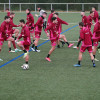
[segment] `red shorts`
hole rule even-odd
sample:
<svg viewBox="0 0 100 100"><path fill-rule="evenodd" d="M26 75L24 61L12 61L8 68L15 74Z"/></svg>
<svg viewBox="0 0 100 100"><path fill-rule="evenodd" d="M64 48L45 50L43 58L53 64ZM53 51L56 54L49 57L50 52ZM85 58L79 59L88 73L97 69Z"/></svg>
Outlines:
<svg viewBox="0 0 100 100"><path fill-rule="evenodd" d="M92 51L92 46L88 47L81 46L80 50L81 52L85 52L86 48L90 54Z"/></svg>
<svg viewBox="0 0 100 100"><path fill-rule="evenodd" d="M95 38L97 39L93 39L93 44L94 46L98 46L98 42L100 42L100 38Z"/></svg>
<svg viewBox="0 0 100 100"><path fill-rule="evenodd" d="M26 49L25 50L29 51L30 43L27 41L20 41L22 46Z"/></svg>
<svg viewBox="0 0 100 100"><path fill-rule="evenodd" d="M35 38L40 38L41 34L41 32L36 32L35 30Z"/></svg>
<svg viewBox="0 0 100 100"><path fill-rule="evenodd" d="M51 46L56 46L57 42L57 40L55 39L53 40L51 40Z"/></svg>

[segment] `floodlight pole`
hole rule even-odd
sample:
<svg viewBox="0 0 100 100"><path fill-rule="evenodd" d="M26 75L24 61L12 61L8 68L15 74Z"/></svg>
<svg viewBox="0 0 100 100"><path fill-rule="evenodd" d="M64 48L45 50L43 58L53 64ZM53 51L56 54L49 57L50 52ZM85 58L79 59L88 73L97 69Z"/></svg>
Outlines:
<svg viewBox="0 0 100 100"><path fill-rule="evenodd" d="M11 1L9 0L9 11L10 9L10 5Z"/></svg>

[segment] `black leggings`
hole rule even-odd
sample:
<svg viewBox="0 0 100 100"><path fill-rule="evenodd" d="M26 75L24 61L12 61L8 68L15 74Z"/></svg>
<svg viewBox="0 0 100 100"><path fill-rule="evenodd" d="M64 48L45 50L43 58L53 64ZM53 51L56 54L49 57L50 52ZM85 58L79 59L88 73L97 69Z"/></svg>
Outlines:
<svg viewBox="0 0 100 100"><path fill-rule="evenodd" d="M45 30L46 29L46 25L47 21L46 20L43 24L43 29Z"/></svg>

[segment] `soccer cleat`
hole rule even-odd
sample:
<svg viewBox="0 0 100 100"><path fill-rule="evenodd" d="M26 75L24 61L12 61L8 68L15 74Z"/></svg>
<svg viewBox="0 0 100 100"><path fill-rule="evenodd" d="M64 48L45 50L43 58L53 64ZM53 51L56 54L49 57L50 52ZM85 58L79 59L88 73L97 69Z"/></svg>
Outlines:
<svg viewBox="0 0 100 100"><path fill-rule="evenodd" d="M3 61L1 58L0 61Z"/></svg>
<svg viewBox="0 0 100 100"><path fill-rule="evenodd" d="M68 47L70 48L71 47L75 44L74 43L72 44L70 43Z"/></svg>
<svg viewBox="0 0 100 100"><path fill-rule="evenodd" d="M94 58L95 61L100 61L98 59Z"/></svg>
<svg viewBox="0 0 100 100"><path fill-rule="evenodd" d="M23 51L21 50L16 48L15 51L16 52Z"/></svg>
<svg viewBox="0 0 100 100"><path fill-rule="evenodd" d="M46 57L45 59L50 62L51 62L50 58Z"/></svg>
<svg viewBox="0 0 100 100"><path fill-rule="evenodd" d="M77 46L73 46L74 49L77 49Z"/></svg>
<svg viewBox="0 0 100 100"><path fill-rule="evenodd" d="M81 67L81 65L77 64L75 64L74 67Z"/></svg>
<svg viewBox="0 0 100 100"><path fill-rule="evenodd" d="M41 51L37 49L36 51L34 48L33 48L30 49L35 52L39 52Z"/></svg>
<svg viewBox="0 0 100 100"><path fill-rule="evenodd" d="M25 58L29 53L27 50L26 54L25 52L23 58Z"/></svg>
<svg viewBox="0 0 100 100"><path fill-rule="evenodd" d="M96 67L95 63L94 65L93 63L93 67Z"/></svg>
<svg viewBox="0 0 100 100"><path fill-rule="evenodd" d="M12 50L10 51L8 51L14 53L16 51Z"/></svg>

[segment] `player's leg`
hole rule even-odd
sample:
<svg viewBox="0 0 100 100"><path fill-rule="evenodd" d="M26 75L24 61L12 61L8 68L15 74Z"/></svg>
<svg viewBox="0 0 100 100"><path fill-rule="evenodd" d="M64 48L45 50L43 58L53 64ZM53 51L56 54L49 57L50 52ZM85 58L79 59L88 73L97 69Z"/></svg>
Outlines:
<svg viewBox="0 0 100 100"><path fill-rule="evenodd" d="M35 40L35 34L33 32L31 33L33 40L33 44Z"/></svg>
<svg viewBox="0 0 100 100"><path fill-rule="evenodd" d="M46 28L46 23L48 22L44 21L43 26L43 30L47 29Z"/></svg>
<svg viewBox="0 0 100 100"><path fill-rule="evenodd" d="M66 38L65 35L60 34L60 39L63 39L66 44L67 44L69 48L75 44L73 44L69 43Z"/></svg>
<svg viewBox="0 0 100 100"><path fill-rule="evenodd" d="M4 41L0 41L0 53L2 48L3 42ZM1 59L0 57L0 61L4 61Z"/></svg>
<svg viewBox="0 0 100 100"><path fill-rule="evenodd" d="M15 36L15 40L16 40L19 34L19 30L17 29L14 30Z"/></svg>
<svg viewBox="0 0 100 100"><path fill-rule="evenodd" d="M55 49L57 42L56 40L52 40L51 42L51 46L52 46L46 58L46 60L50 62L51 60L50 61L50 56Z"/></svg>

